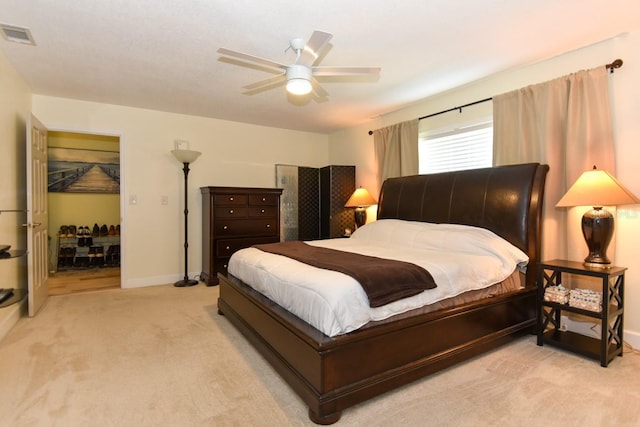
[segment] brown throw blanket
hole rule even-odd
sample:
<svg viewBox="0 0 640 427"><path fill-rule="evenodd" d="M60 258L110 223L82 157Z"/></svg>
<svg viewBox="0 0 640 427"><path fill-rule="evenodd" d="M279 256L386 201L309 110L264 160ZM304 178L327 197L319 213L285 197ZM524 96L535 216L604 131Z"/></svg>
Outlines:
<svg viewBox="0 0 640 427"><path fill-rule="evenodd" d="M430 273L423 268L411 263L369 256L348 252L309 245L301 241L292 241L267 244L254 245L254 247L263 251L285 256L316 267L340 272L349 275L358 281L367 295L371 307L378 307L400 299L418 294L427 289L434 289L436 285Z"/></svg>

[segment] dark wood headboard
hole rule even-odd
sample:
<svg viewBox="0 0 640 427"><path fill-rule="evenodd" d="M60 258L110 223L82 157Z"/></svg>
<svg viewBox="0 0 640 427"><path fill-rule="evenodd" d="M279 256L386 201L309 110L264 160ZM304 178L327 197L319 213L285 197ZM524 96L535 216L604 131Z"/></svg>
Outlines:
<svg viewBox="0 0 640 427"><path fill-rule="evenodd" d="M527 285L533 285L535 281L534 273L540 260L543 202L545 181L549 166L537 163L528 163L462 171L410 176L386 179L383 184L379 198L377 219L398 219L436 223L454 223L480 227L488 229L520 248L529 256L530 260L527 277Z"/></svg>

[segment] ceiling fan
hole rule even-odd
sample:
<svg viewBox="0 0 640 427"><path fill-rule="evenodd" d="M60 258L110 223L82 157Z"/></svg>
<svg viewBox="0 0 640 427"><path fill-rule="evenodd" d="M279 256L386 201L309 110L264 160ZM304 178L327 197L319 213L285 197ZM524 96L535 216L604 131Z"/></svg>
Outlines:
<svg viewBox="0 0 640 427"><path fill-rule="evenodd" d="M290 41L290 46L285 51L291 48L296 55L295 61L289 65L284 64L252 55L224 48L219 48L217 53L283 71L277 76L243 87L249 91L254 91L270 89L285 83L288 92L297 95L305 95L313 91L315 95L326 98L327 94L321 87L315 77L324 76L377 76L381 69L377 67L339 67L314 65L320 54L332 38L332 34L315 30L307 43L303 38L295 38Z"/></svg>

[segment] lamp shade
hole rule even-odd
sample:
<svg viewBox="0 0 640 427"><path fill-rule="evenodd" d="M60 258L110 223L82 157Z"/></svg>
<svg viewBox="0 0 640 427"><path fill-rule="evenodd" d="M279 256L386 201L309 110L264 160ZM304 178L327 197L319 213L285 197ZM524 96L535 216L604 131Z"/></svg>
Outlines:
<svg viewBox="0 0 640 427"><path fill-rule="evenodd" d="M354 192L345 204L345 207L349 208L358 207L364 207L374 205L378 202L370 195L370 193L364 188L360 187L354 191Z"/></svg>
<svg viewBox="0 0 640 427"><path fill-rule="evenodd" d="M171 152L177 160L183 163L193 163L201 154L201 152L190 150L186 150L183 149L179 150L172 150Z"/></svg>
<svg viewBox="0 0 640 427"><path fill-rule="evenodd" d="M597 170L594 165L594 169L583 173L556 205L556 207L589 206L613 206L640 203L640 200L620 183L614 177L604 170Z"/></svg>

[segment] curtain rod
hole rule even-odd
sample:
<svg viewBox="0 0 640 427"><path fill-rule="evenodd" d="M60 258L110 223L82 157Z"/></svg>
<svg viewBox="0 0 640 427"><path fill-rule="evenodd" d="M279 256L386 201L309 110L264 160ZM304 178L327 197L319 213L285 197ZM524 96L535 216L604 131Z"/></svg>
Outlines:
<svg viewBox="0 0 640 427"><path fill-rule="evenodd" d="M457 110L461 113L463 108L486 102L492 100L492 97L480 100L463 105L445 110L434 113L424 116L418 118L418 120L422 120L428 118L442 114ZM606 68L610 70L610 73L614 74L614 69L618 69L623 65L623 61L620 59L615 59L612 63L606 64ZM371 129L368 134L372 136L373 132Z"/></svg>

